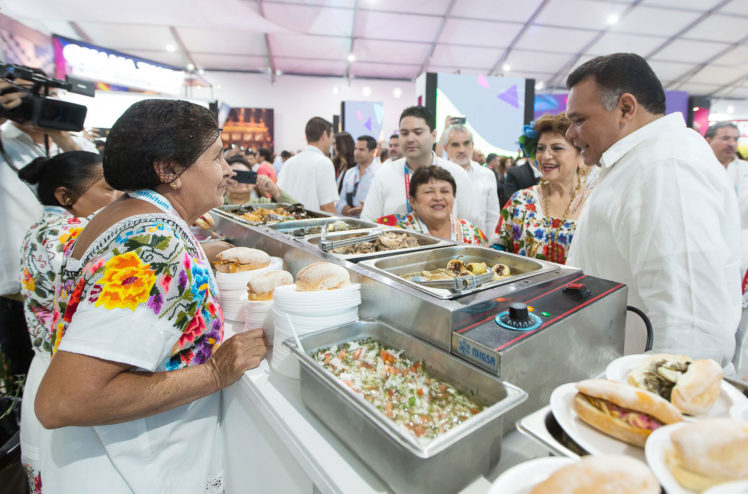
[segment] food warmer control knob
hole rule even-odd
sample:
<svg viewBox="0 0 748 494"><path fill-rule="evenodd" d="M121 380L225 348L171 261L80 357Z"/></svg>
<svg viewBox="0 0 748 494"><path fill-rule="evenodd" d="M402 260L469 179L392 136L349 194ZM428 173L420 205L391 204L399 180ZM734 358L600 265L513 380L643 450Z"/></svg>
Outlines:
<svg viewBox="0 0 748 494"><path fill-rule="evenodd" d="M519 331L528 331L538 328L542 323L539 317L530 313L526 304L518 302L510 303L508 311L498 314L495 318L495 322L502 328Z"/></svg>

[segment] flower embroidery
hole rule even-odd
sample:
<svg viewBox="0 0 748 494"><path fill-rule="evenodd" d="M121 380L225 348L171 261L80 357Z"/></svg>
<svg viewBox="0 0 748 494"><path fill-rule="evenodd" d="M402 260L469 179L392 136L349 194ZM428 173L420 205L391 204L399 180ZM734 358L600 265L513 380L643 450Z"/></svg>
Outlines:
<svg viewBox="0 0 748 494"><path fill-rule="evenodd" d="M28 268L23 268L23 275L21 283L24 289L28 291L33 292L36 288L34 279L30 272L29 272Z"/></svg>
<svg viewBox="0 0 748 494"><path fill-rule="evenodd" d="M69 240L77 238L82 231L84 227L75 227L62 234L59 238L59 243L65 245Z"/></svg>
<svg viewBox="0 0 748 494"><path fill-rule="evenodd" d="M94 305L99 306L103 304L106 309L121 308L128 308L134 311L139 304L147 300L148 295L156 280L155 271L147 264L143 264L135 252L129 252L113 257L106 263L104 275L99 282L103 287L98 299Z"/></svg>

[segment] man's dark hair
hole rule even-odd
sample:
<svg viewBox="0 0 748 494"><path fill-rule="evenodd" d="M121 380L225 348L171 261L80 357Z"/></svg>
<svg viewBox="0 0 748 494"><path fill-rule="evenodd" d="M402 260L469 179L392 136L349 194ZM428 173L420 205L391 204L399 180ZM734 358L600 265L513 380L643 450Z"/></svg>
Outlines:
<svg viewBox="0 0 748 494"><path fill-rule="evenodd" d="M655 114L664 114L666 110L666 102L664 89L660 81L645 59L638 55L631 53L616 53L610 55L597 57L586 62L574 70L568 77L566 83L567 89L571 88L589 76L593 77L602 94L601 103L606 110L612 110L616 105L621 95L627 92L633 94L641 106L649 112Z"/></svg>
<svg viewBox="0 0 748 494"><path fill-rule="evenodd" d="M238 163L241 164L245 165L247 168L251 170L252 166L248 160L243 156L239 155L236 155L231 157L226 160L228 165L230 166Z"/></svg>
<svg viewBox="0 0 748 494"><path fill-rule="evenodd" d="M359 137L358 137L357 141L365 141L367 146L367 150L371 151L377 148L377 141L371 136L367 135L363 135Z"/></svg>
<svg viewBox="0 0 748 494"><path fill-rule="evenodd" d="M705 138L714 138L716 135L719 129L726 128L733 128L739 131L738 126L732 122L728 121L723 121L712 125L709 127L705 134Z"/></svg>
<svg viewBox="0 0 748 494"><path fill-rule="evenodd" d="M415 198L418 186L427 183L433 179L445 181L451 185L453 193L456 197L456 183L453 177L449 171L439 166L430 165L428 166L422 166L414 173L409 186L409 195Z"/></svg>
<svg viewBox="0 0 748 494"><path fill-rule="evenodd" d="M264 158L264 161L271 162L272 160L272 154L269 149L265 148L260 148L257 153Z"/></svg>
<svg viewBox="0 0 748 494"><path fill-rule="evenodd" d="M486 158L486 163L490 163L493 159L498 157L499 156L495 153L490 153Z"/></svg>
<svg viewBox="0 0 748 494"><path fill-rule="evenodd" d="M289 151L285 150L283 150L280 154L280 155L282 159L286 159L292 156L292 155Z"/></svg>
<svg viewBox="0 0 748 494"><path fill-rule="evenodd" d="M306 123L305 132L307 142L310 143L318 142L322 137L324 133L332 134L332 124L326 120L320 117L313 117Z"/></svg>
<svg viewBox="0 0 748 494"><path fill-rule="evenodd" d="M423 119L429 127L429 130L433 132L435 128L435 119L433 115L426 107L422 106L412 106L405 109L400 115L399 122L401 122L404 118L409 116Z"/></svg>
<svg viewBox="0 0 748 494"><path fill-rule="evenodd" d="M391 134L388 140L390 140L394 138L397 139L399 139L399 132L398 132ZM402 116L401 117L402 119Z"/></svg>
<svg viewBox="0 0 748 494"><path fill-rule="evenodd" d="M38 157L18 171L18 176L27 183L36 186L36 195L42 205L49 206L66 206L60 203L54 195L58 187L64 187L73 193L73 203L81 196L97 181L103 176L101 165L101 154L84 151L69 151L57 155L51 158Z"/></svg>
<svg viewBox="0 0 748 494"><path fill-rule="evenodd" d="M215 117L208 108L182 100L171 100L149 99L135 103L124 112L114 124L108 135L103 155L104 176L109 185L118 190L131 191L143 188L154 188L162 183L154 168L154 162L171 162L185 169L192 165L211 145L219 137L220 133Z"/></svg>

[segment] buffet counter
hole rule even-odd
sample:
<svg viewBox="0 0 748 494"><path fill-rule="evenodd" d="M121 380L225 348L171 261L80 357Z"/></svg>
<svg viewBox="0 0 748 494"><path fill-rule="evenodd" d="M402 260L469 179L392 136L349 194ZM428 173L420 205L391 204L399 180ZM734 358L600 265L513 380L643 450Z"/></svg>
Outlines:
<svg viewBox="0 0 748 494"><path fill-rule="evenodd" d="M306 408L301 399L298 381L270 371L264 360L260 367L247 373L236 383L223 391L223 426L225 433L225 462L224 483L227 493L245 492L249 489L255 492L312 493L350 493L389 492L386 484L340 441L333 432ZM501 473L514 465L532 458L547 456L547 450L513 429L503 437L500 462L488 476L480 477L460 492L474 494L487 492L493 480Z"/></svg>

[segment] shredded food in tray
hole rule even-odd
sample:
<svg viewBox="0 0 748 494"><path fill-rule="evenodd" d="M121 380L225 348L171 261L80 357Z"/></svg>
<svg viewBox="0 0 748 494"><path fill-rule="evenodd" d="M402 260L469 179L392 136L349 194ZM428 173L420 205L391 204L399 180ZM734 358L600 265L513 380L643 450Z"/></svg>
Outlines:
<svg viewBox="0 0 748 494"><path fill-rule="evenodd" d="M446 267L403 274L403 278L410 280L414 277L419 276L426 280L430 281L447 280L465 276L482 275L489 271L489 266L484 262L477 262L465 263L459 259L454 259L449 261ZM490 269L494 274L494 281L511 276L511 271L508 265L499 263L492 266Z"/></svg>
<svg viewBox="0 0 748 494"><path fill-rule="evenodd" d="M401 351L392 350L371 339L364 339L333 346L316 352L314 359L399 425L419 438L430 439L447 431L481 411L484 407L462 394L449 384L436 380L425 372L422 362L414 362L403 355Z"/></svg>

